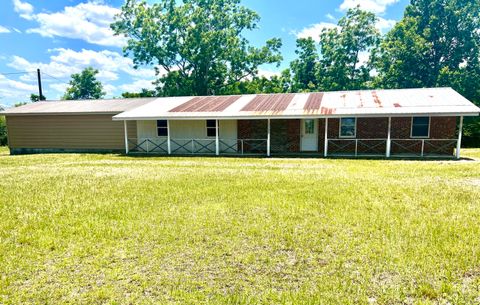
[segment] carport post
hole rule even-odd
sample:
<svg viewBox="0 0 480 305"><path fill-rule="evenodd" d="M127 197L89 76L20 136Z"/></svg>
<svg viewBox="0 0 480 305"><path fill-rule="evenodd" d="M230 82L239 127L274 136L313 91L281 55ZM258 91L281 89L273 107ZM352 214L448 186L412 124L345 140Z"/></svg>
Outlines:
<svg viewBox="0 0 480 305"><path fill-rule="evenodd" d="M170 156L171 153L171 144L170 127L170 120L167 120L167 151Z"/></svg>
<svg viewBox="0 0 480 305"><path fill-rule="evenodd" d="M459 159L460 159L461 140L462 138L463 120L463 116L460 116L460 121L458 133L458 137L456 151L456 158Z"/></svg>
<svg viewBox="0 0 480 305"><path fill-rule="evenodd" d="M216 149L216 155L218 156L220 152L219 141L219 120L217 120L219 119L215 120L216 124L216 137L215 141Z"/></svg>
<svg viewBox="0 0 480 305"><path fill-rule="evenodd" d="M387 135L386 152L386 157L389 158L391 154L391 117L389 117L388 120L388 131Z"/></svg>
<svg viewBox="0 0 480 305"><path fill-rule="evenodd" d="M271 124L270 119L267 119L267 156L269 157L271 154Z"/></svg>
<svg viewBox="0 0 480 305"><path fill-rule="evenodd" d="M327 157L328 155L328 118L325 118L325 131L324 148L324 157Z"/></svg>
<svg viewBox="0 0 480 305"><path fill-rule="evenodd" d="M125 153L128 154L129 152L128 141L128 137L127 122L128 121L124 120L124 130L125 146Z"/></svg>

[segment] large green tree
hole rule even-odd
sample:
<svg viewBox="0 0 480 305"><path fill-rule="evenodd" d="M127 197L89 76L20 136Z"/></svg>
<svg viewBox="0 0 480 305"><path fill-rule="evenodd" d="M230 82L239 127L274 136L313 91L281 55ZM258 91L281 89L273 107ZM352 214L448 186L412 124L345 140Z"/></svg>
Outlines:
<svg viewBox="0 0 480 305"><path fill-rule="evenodd" d="M296 48L295 52L299 57L290 63L290 67L292 75L292 90L295 92L313 91L318 88L317 72L319 63L319 56L315 41L311 38L299 38L296 42Z"/></svg>
<svg viewBox="0 0 480 305"><path fill-rule="evenodd" d="M69 86L64 94L63 99L68 100L91 99L99 99L105 97L105 92L103 92L103 86L101 82L96 79L96 75L100 72L98 70L88 67L80 73L70 75L72 79L69 81Z"/></svg>
<svg viewBox="0 0 480 305"><path fill-rule="evenodd" d="M324 29L320 36L320 51L321 55L318 73L318 78L321 90L343 90L360 89L368 87L371 80L370 74L372 70L371 66L368 61L362 63L362 57L368 57L369 53L377 47L381 36L375 25L377 21L377 17L373 13L364 11L357 7L347 11L345 16L340 19L336 28Z"/></svg>
<svg viewBox="0 0 480 305"><path fill-rule="evenodd" d="M380 85L391 88L420 87L430 87L445 85L446 75L463 70L467 72L473 68L478 67L479 56L480 26L480 1L462 0L412 0L410 5L406 8L404 16L387 35L381 44L377 66L380 73Z"/></svg>
<svg viewBox="0 0 480 305"><path fill-rule="evenodd" d="M252 46L244 36L245 31L256 29L259 15L255 12L241 5L239 0L163 0L151 5L133 0L127 0L112 26L115 34L128 37L128 43L124 50L125 55L133 57L135 65L155 65L158 76L158 90L161 95L201 95L218 94L239 81L254 77L258 72L258 67L263 64L279 63L282 58L280 54L281 40L276 38L268 40L264 46L259 48Z"/></svg>

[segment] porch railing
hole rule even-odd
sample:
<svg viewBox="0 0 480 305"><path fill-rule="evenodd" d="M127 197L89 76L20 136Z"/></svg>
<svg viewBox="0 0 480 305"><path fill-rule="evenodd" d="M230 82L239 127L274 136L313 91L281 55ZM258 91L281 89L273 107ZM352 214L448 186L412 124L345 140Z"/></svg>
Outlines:
<svg viewBox="0 0 480 305"><path fill-rule="evenodd" d="M457 143L457 139L392 139L390 143L390 155L394 157L438 157L453 156ZM386 156L388 139L379 138L377 139L328 139L328 156ZM231 139L219 138L219 154L226 155L263 155L267 154L268 139ZM196 154L207 155L216 155L216 140L211 138L205 139L180 139L172 138L170 141L170 153L180 155ZM160 154L168 154L168 140L164 138L128 138L129 152ZM300 153L299 143L287 142L281 144L271 143L271 151L273 155ZM322 154L324 147L319 145L318 153Z"/></svg>
<svg viewBox="0 0 480 305"><path fill-rule="evenodd" d="M227 139L221 138L219 141L219 153L222 154L245 155L266 154L267 150L267 139ZM170 141L170 154L201 154L203 155L216 154L216 139L180 139L172 138ZM164 154L168 154L168 140L165 138L128 138L129 152Z"/></svg>
<svg viewBox="0 0 480 305"><path fill-rule="evenodd" d="M386 149L387 139L328 139L328 155L344 155L348 156L350 155L354 156L365 155L363 156L373 155L377 156L386 154Z"/></svg>
<svg viewBox="0 0 480 305"><path fill-rule="evenodd" d="M448 156L452 156L455 151L457 143L457 139L391 139L390 146L390 155L400 157L432 157L439 156L443 157ZM387 149L387 139L328 139L328 156L385 156Z"/></svg>

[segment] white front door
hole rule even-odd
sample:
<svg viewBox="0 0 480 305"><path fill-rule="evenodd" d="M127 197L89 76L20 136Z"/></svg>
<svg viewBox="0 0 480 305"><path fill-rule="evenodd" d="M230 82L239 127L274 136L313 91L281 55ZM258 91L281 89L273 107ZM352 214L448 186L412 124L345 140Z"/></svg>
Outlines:
<svg viewBox="0 0 480 305"><path fill-rule="evenodd" d="M301 119L301 151L318 151L318 119Z"/></svg>

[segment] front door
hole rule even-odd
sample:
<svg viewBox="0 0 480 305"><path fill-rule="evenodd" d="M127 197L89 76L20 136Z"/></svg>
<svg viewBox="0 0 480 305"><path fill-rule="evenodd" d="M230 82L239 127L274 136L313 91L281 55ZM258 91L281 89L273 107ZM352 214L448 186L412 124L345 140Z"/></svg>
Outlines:
<svg viewBox="0 0 480 305"><path fill-rule="evenodd" d="M301 122L301 151L318 151L318 119L302 119Z"/></svg>

